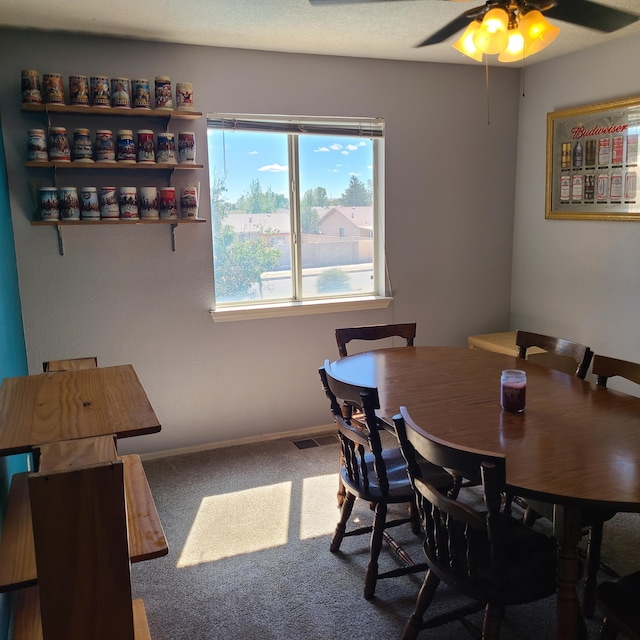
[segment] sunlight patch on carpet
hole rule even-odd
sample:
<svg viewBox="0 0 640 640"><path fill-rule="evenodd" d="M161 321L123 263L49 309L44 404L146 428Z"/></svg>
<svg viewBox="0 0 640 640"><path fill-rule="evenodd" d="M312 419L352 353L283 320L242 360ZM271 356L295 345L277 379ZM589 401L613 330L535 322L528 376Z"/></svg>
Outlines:
<svg viewBox="0 0 640 640"><path fill-rule="evenodd" d="M287 544L289 524L292 486L290 481L282 483L214 496L207 497L202 500L188 537L177 563L178 568L216 561L220 559L254 552Z"/></svg>
<svg viewBox="0 0 640 640"><path fill-rule="evenodd" d="M315 538L333 533L339 514L337 503L338 473L306 478L303 481L300 522L300 540Z"/></svg>

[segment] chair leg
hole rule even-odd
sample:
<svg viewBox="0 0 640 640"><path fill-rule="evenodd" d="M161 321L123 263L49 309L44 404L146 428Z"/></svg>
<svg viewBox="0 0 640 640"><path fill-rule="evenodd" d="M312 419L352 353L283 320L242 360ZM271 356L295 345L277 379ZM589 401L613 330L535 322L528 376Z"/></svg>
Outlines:
<svg viewBox="0 0 640 640"><path fill-rule="evenodd" d="M498 640L502 621L504 614L504 605L487 604L485 608L485 613L483 625L482 640Z"/></svg>
<svg viewBox="0 0 640 640"><path fill-rule="evenodd" d="M353 494L347 493L341 509L341 516L333 535L330 547L330 551L335 553L340 549L341 543L345 535L346 527L354 505L355 497Z"/></svg>
<svg viewBox="0 0 640 640"><path fill-rule="evenodd" d="M378 573L378 560L383 544L387 510L387 505L383 503L378 503L375 508L375 514L370 545L370 557L366 572L364 594L365 599L370 599L374 596Z"/></svg>
<svg viewBox="0 0 640 640"><path fill-rule="evenodd" d="M582 612L585 618L589 619L593 618L595 611L595 595L597 584L597 576L599 568L601 556L601 546L603 535L603 523L597 523L589 527L586 552L586 573L584 582L584 586L582 608Z"/></svg>
<svg viewBox="0 0 640 640"><path fill-rule="evenodd" d="M430 605L432 601L440 581L438 577L430 571L427 571L424 581L417 598L414 611L406 624L401 640L415 640L422 627L424 614Z"/></svg>

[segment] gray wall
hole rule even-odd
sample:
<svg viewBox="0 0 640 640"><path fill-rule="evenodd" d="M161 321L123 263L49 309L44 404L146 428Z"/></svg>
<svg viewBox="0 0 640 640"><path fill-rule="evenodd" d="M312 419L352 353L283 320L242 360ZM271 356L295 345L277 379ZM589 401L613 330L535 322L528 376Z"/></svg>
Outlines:
<svg viewBox="0 0 640 640"><path fill-rule="evenodd" d="M636 222L617 222L544 220L546 150L545 146L546 112L640 95L640 85L637 72L637 61L640 56L640 37L634 36L527 68L526 74L526 96L520 101L512 295L512 327L540 331L584 342L597 352L620 358L640 360L640 333L637 320L640 314L640 224Z"/></svg>
<svg viewBox="0 0 640 640"><path fill-rule="evenodd" d="M444 65L268 53L21 31L2 30L0 40L0 104L7 151L11 202L30 373L40 372L43 360L95 355L103 366L132 362L164 427L160 434L122 442L122 451L150 452L297 430L330 423L329 413L316 372L325 359L338 356L332 331L338 326L395 321L417 321L417 344L465 345L467 334L507 329L509 320L519 74L516 69L490 69L491 122L488 126L484 66ZM212 256L210 223L178 227L176 232L177 252L170 252L168 228L161 225L64 229L65 256L58 255L54 229L30 226L32 214L26 181L46 178L48 174L24 169L28 128L43 124L43 118L20 112L20 70L30 68L43 72L152 78L160 74L192 83L198 111L381 117L386 119L386 245L394 302L385 310L213 324L208 312L212 302ZM198 161L205 161L205 118L192 125L198 136ZM209 188L206 169L196 174L205 194ZM200 214L210 220L206 202ZM84 125L69 120L69 127Z"/></svg>

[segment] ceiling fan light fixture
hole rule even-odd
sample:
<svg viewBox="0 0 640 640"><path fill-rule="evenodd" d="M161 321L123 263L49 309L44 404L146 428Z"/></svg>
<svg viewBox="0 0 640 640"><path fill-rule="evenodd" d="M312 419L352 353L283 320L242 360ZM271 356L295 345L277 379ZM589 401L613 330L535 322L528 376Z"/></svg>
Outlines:
<svg viewBox="0 0 640 640"><path fill-rule="evenodd" d="M488 54L497 54L507 47L509 38L507 33L509 24L509 15L507 10L497 7L487 12L484 17L480 26L473 35L473 42L476 48L482 52Z"/></svg>
<svg viewBox="0 0 640 640"><path fill-rule="evenodd" d="M478 21L474 20L468 26L463 34L452 46L463 54L481 63L483 54L474 44L473 37L482 24Z"/></svg>

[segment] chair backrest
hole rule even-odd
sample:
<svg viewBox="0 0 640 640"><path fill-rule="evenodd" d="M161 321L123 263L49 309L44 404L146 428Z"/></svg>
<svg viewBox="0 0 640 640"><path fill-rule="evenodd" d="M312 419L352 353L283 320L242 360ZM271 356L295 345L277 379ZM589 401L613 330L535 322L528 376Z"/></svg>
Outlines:
<svg viewBox="0 0 640 640"><path fill-rule="evenodd" d="M592 373L597 376L596 384L603 386L607 386L608 378L618 376L640 385L640 363L633 362L609 357L596 354L593 359Z"/></svg>
<svg viewBox="0 0 640 640"><path fill-rule="evenodd" d="M516 334L516 343L519 351L518 355L522 358L527 358L527 349L531 347L537 347L548 353L534 356L530 356L531 359L559 370L576 375L580 380L585 378L594 353L588 346L575 342L555 337L518 330ZM548 354L552 355L552 359L544 358Z"/></svg>
<svg viewBox="0 0 640 640"><path fill-rule="evenodd" d="M335 329L335 335L340 357L345 357L348 355L346 345L353 340L378 340L387 338L398 337L404 338L407 346L413 346L416 333L416 323L404 323L400 324L388 324L361 326Z"/></svg>
<svg viewBox="0 0 640 640"><path fill-rule="evenodd" d="M504 529L510 516L501 512L501 492L505 490L506 458L502 455L462 447L440 439L424 430L413 421L406 407L401 407L401 414L393 417L401 448L407 461L409 476L415 491L418 505L425 528L425 551L430 569L443 580L472 597L476 597L482 588L482 582L488 579L497 584L502 584L507 558L503 544L505 536ZM419 465L424 461L437 465L483 485L486 511L477 509L444 493L422 478Z"/></svg>
<svg viewBox="0 0 640 640"><path fill-rule="evenodd" d="M375 461L374 466L379 486L384 493L389 487L385 463L382 453L382 446L380 435L381 420L376 416L376 409L380 408L377 389L349 384L336 378L327 359L324 366L319 369L319 373L325 393L330 402L332 413L337 426L342 448L344 464L350 480L365 489L369 486L370 480L364 460L365 453L372 452ZM358 421L351 419L351 411L360 413Z"/></svg>

